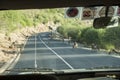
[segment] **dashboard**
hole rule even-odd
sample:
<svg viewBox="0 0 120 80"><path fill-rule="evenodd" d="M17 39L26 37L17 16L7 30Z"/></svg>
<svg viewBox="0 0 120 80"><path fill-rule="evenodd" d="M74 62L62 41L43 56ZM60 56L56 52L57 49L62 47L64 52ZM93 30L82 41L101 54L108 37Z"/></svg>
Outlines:
<svg viewBox="0 0 120 80"><path fill-rule="evenodd" d="M13 75L2 75L0 76L0 80L119 80L120 78L120 71L116 72L117 71L113 72L115 71L110 72L112 71L108 71L106 72L84 72L70 73L63 73L49 74L27 74Z"/></svg>

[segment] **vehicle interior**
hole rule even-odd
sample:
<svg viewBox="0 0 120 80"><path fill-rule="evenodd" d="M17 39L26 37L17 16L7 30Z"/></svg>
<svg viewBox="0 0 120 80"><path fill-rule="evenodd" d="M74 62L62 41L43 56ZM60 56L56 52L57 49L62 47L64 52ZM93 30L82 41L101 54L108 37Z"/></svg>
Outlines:
<svg viewBox="0 0 120 80"><path fill-rule="evenodd" d="M75 7L94 7L105 6L106 8L105 13L105 17L99 18L95 18L93 22L93 25L95 29L98 29L102 27L100 26L104 26L101 28L106 28L111 19L111 17L108 17L108 13L110 5L111 6L120 6L120 0L21 0L0 0L0 14L2 11L17 10L21 10L38 9L53 9L58 8ZM91 68L85 71L81 69L79 69L69 72L68 70L60 71L54 71L49 69L45 69L48 71L46 73L44 68L43 72L44 73L40 73L39 70L35 69L36 70L31 73L26 74L22 74L16 75L18 74L8 75L0 75L0 80L120 80L120 68L116 67L115 69L110 69L112 68L107 69L97 70L99 67L95 69L93 69ZM53 50L40 39L41 43L42 43L50 50L61 59L65 63L72 69L71 65L70 65L60 56ZM30 70L32 68L25 70L26 72ZM75 42L74 45L78 46ZM48 28L51 30L51 27ZM93 47L94 49L94 45L93 43ZM34 66L37 67L37 65ZM48 34L47 32L46 34ZM39 36L38 38L40 38ZM49 35L48 36L49 38Z"/></svg>

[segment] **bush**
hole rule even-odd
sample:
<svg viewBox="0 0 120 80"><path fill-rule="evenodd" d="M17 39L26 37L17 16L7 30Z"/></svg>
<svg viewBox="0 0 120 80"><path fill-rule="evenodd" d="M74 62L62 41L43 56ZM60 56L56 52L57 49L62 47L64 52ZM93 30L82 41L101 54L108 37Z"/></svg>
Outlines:
<svg viewBox="0 0 120 80"><path fill-rule="evenodd" d="M113 48L120 48L120 43L119 45L120 41L120 27L116 27L114 28L106 29L106 31L102 39L104 40L102 41L106 44L104 45L111 44L113 46L115 47Z"/></svg>
<svg viewBox="0 0 120 80"><path fill-rule="evenodd" d="M70 21L70 23L68 19L68 22L63 24L61 27L58 27L57 31L65 37L67 38L70 37L74 40L77 41L79 41L81 33L81 26L80 28L79 24L76 23L76 24Z"/></svg>
<svg viewBox="0 0 120 80"><path fill-rule="evenodd" d="M82 32L84 33L82 33L82 41L86 42L88 44L93 44L91 43L99 44L100 42L99 41L99 37L98 33L95 29L91 28L89 28L82 31ZM83 31L86 31L84 32Z"/></svg>

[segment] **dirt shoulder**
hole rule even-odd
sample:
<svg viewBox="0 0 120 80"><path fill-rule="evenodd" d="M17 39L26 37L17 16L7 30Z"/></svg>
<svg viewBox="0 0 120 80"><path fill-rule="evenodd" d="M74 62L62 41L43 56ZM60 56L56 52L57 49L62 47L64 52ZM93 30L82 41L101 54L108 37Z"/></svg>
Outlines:
<svg viewBox="0 0 120 80"><path fill-rule="evenodd" d="M14 58L15 55L21 52L21 50L23 47L26 40L29 36L31 36L36 33L44 32L48 31L48 28L44 25L39 25L39 26L35 28L33 27L28 27L21 29L15 31L9 34L9 36L4 33L0 33L0 68L2 68L2 66L6 64L8 62L13 58Z"/></svg>

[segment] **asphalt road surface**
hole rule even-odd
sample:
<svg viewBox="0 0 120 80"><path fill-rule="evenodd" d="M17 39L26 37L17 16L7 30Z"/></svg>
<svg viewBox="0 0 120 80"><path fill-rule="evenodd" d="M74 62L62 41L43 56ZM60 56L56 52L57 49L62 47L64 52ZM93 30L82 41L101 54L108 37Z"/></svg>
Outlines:
<svg viewBox="0 0 120 80"><path fill-rule="evenodd" d="M50 33L46 33L41 33L34 36L29 37L27 42L25 46L23 52L22 50L20 58L17 63L13 68L13 69L18 68L48 68L57 70L68 69L82 69L96 67L114 66L120 66L120 58L118 57L112 56L114 55L109 55L104 52L91 50L80 46L77 48L72 48L72 45L67 42L68 41L63 42L62 40L52 39L49 36Z"/></svg>

